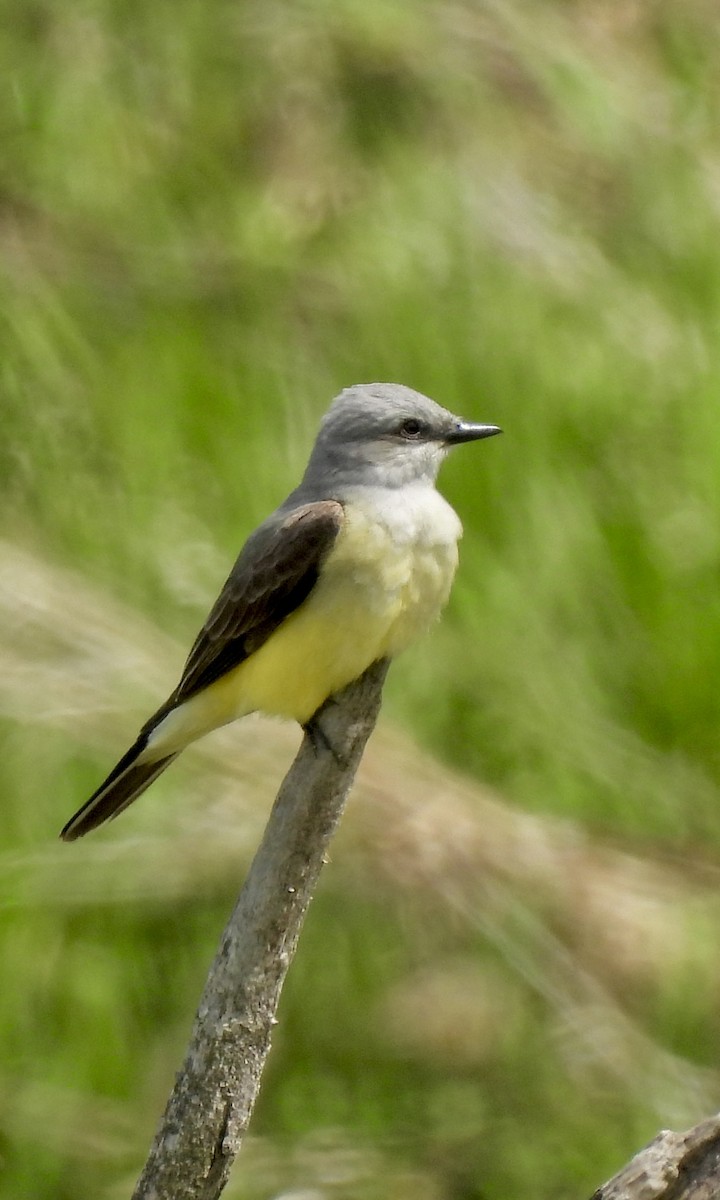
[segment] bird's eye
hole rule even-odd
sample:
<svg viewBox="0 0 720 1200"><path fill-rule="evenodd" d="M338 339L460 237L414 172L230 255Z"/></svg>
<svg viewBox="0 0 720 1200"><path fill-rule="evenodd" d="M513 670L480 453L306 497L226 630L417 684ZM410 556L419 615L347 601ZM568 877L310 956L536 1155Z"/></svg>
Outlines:
<svg viewBox="0 0 720 1200"><path fill-rule="evenodd" d="M422 423L418 420L413 418L408 418L402 422L399 432L401 436L407 439L414 440L420 437L423 431Z"/></svg>

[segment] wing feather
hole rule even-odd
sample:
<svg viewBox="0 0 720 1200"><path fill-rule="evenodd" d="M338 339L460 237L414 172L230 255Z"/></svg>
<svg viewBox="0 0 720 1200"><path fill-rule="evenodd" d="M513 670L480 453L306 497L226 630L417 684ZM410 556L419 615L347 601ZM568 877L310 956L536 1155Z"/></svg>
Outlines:
<svg viewBox="0 0 720 1200"><path fill-rule="evenodd" d="M271 526L263 525L249 538L191 650L178 686L165 707L175 707L237 666L264 643L285 618L303 603L315 584L323 560L336 539L343 522L343 507L338 501L326 500L303 505L291 510L282 521Z"/></svg>

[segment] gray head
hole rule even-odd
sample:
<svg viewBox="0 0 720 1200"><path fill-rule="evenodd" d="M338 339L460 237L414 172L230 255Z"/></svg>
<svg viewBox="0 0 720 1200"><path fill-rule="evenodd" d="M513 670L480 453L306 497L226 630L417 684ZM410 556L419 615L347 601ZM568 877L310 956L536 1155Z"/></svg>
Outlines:
<svg viewBox="0 0 720 1200"><path fill-rule="evenodd" d="M443 459L453 445L488 437L500 432L499 427L465 422L422 394L400 384L376 383L355 385L346 389L337 396L322 421L303 482L305 487L321 484L353 484L359 482L392 488L419 482L433 483Z"/></svg>

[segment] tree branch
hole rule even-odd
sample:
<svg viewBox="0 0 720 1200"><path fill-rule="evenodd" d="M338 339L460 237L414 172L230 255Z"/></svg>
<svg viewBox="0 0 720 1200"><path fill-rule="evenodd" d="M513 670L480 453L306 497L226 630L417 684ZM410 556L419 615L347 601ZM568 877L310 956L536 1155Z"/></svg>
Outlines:
<svg viewBox="0 0 720 1200"><path fill-rule="evenodd" d="M715 1200L720 1194L720 1114L702 1122L684 1133L662 1131L615 1176L593 1194L592 1200Z"/></svg>
<svg viewBox="0 0 720 1200"><path fill-rule="evenodd" d="M294 954L302 923L331 838L338 823L367 740L375 724L388 662L375 663L362 677L323 706L319 736L306 736L276 799L262 841L223 937L203 992L184 1065L179 1073L145 1167L133 1194L133 1200L215 1200L223 1190L256 1100L283 982Z"/></svg>

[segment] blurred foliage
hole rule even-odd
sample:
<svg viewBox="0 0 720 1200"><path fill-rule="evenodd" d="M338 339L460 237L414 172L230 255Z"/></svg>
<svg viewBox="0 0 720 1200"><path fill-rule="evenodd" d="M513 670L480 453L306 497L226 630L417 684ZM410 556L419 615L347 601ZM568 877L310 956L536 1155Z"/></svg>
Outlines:
<svg viewBox="0 0 720 1200"><path fill-rule="evenodd" d="M9 0L0 34L3 153L0 169L0 492L3 514L2 787L0 1057L0 1198L83 1200L127 1197L177 1065L206 968L252 845L248 835L228 863L204 780L216 743L173 770L121 824L70 850L51 839L174 680L188 644L244 536L298 479L319 416L340 386L376 378L407 382L468 417L501 423L505 437L453 457L442 485L465 522L461 572L443 625L392 669L384 713L447 764L492 784L524 821L492 861L484 845L500 816L471 788L455 835L450 773L435 789L449 813L422 836L364 852L348 833L319 892L283 1002L283 1018L253 1134L227 1195L240 1200L293 1195L315 1200L555 1200L586 1195L662 1124L692 1121L720 1102L716 885L720 863L720 535L720 237L720 17L712 0L425 0L132 2ZM469 829L477 840L478 890L457 901L454 871L424 875L423 852L464 847ZM253 803L253 837L277 780L276 730L272 762L241 780ZM406 781L388 758L378 765L389 815ZM557 844L580 847L571 875ZM237 824L239 799L219 816Z"/></svg>

